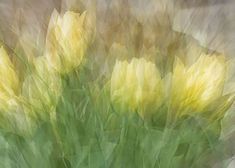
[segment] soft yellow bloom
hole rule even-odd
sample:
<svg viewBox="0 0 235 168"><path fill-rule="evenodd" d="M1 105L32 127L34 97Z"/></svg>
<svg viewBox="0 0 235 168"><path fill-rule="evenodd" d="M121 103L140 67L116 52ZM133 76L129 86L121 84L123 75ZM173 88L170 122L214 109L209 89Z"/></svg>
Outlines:
<svg viewBox="0 0 235 168"><path fill-rule="evenodd" d="M0 109L2 110L6 110L11 106L15 106L16 102L16 100L15 99L19 92L20 87L19 86L19 81L13 65L7 53L3 47L1 47L0 50L0 102L1 106Z"/></svg>
<svg viewBox="0 0 235 168"><path fill-rule="evenodd" d="M61 93L61 80L59 75L49 67L46 58L42 56L43 57L39 57L34 60L35 71L31 74L27 76L23 84L22 95L26 98L28 105L25 109L26 111L28 107L29 113L31 113L35 111L40 113L41 116L45 115L44 111L48 116L50 112L55 112L55 108L58 100Z"/></svg>
<svg viewBox="0 0 235 168"><path fill-rule="evenodd" d="M210 55L202 54L195 63L188 67L183 64L180 59L176 59L174 68L172 76L171 105L172 110L179 115L189 114L192 112L201 112L205 110L203 109L212 103L212 102L216 100L222 96L226 75L227 67L225 57L223 56Z"/></svg>
<svg viewBox="0 0 235 168"><path fill-rule="evenodd" d="M69 11L62 16L60 16L55 10L51 18L48 31L46 46L46 56L49 61L50 65L58 71L62 73L66 73L72 70L78 66L81 62L84 56L87 49L91 34L92 29L90 24L90 20L85 12L81 14Z"/></svg>
<svg viewBox="0 0 235 168"><path fill-rule="evenodd" d="M157 109L161 104L163 99L163 86L160 74L154 63L148 61L143 58L138 59L134 57L129 64L127 61L117 61L115 65L112 73L111 82L111 96L113 101L118 103L122 106L127 107L133 110L140 109L141 111L149 107L154 107L150 105L154 105ZM143 115L145 114L140 114Z"/></svg>

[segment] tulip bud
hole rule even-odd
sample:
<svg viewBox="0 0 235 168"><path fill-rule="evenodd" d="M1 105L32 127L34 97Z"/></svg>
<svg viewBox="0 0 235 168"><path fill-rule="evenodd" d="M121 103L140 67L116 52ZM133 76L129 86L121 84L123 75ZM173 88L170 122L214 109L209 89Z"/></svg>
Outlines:
<svg viewBox="0 0 235 168"><path fill-rule="evenodd" d="M123 107L127 107L130 109L135 110L140 109L143 113L145 108L158 107L162 104L163 96L163 86L160 74L154 63L148 61L142 58L138 59L134 57L129 64L127 61L117 61L115 65L112 73L111 82L111 96L113 101L117 103ZM141 116L146 115L142 113Z"/></svg>
<svg viewBox="0 0 235 168"><path fill-rule="evenodd" d="M52 15L50 22L49 27L46 43L46 55L49 62L51 66L61 73L67 73L75 68L79 66L84 56L87 49L91 34L91 26L88 19L86 12L81 14L69 11L62 16L61 16L55 11Z"/></svg>
<svg viewBox="0 0 235 168"><path fill-rule="evenodd" d="M226 75L226 71L227 67L225 59L223 56L218 56L214 55L210 56L205 54L202 54L195 63L188 67L187 67L177 58L175 62L175 65L173 70L172 79L171 102L171 106L172 110L176 112L179 116L187 114L191 114L193 112L200 112L204 111L207 106L222 96Z"/></svg>
<svg viewBox="0 0 235 168"><path fill-rule="evenodd" d="M22 94L26 99L27 104L28 102L28 106L26 106L26 110L28 109L29 113L37 112L41 113L38 115L45 116L50 114L48 113L54 112L59 97L61 93L61 83L60 76L48 66L47 61L45 57L39 57L34 60L35 71L31 74L27 76L23 84ZM42 113L45 112L47 113ZM35 114L30 114L33 115Z"/></svg>

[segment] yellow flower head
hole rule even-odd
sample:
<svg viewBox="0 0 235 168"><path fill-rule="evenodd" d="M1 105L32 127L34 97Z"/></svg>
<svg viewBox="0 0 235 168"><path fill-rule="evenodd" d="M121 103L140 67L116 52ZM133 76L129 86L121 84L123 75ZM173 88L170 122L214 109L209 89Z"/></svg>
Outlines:
<svg viewBox="0 0 235 168"><path fill-rule="evenodd" d="M1 47L0 50L0 97L1 109L5 109L8 108L9 105L15 104L15 97L18 95L20 87L19 86L19 81L13 65L7 53L3 47Z"/></svg>
<svg viewBox="0 0 235 168"><path fill-rule="evenodd" d="M224 55L222 56L210 55L202 54L194 64L188 67L186 67L177 57L173 71L172 78L172 91L171 89L172 97L171 101L172 105L172 109L179 115L183 115L192 112L202 112L204 109L206 107L214 101L222 96L226 75L226 71L227 67Z"/></svg>
<svg viewBox="0 0 235 168"><path fill-rule="evenodd" d="M127 61L117 61L115 65L112 73L111 82L111 96L113 101L116 102L125 107L127 107L133 110L139 108L142 110L150 106L151 105L155 105L153 106L158 107L161 105L163 97L163 89L161 77L159 72L154 63L148 61L142 58L138 59L134 57L129 64Z"/></svg>
<svg viewBox="0 0 235 168"><path fill-rule="evenodd" d="M49 61L50 65L58 71L62 73L66 73L76 68L80 64L87 49L91 33L91 26L87 16L86 12L81 14L69 11L62 16L61 16L55 11L52 15L50 22L49 27L47 38L46 51L46 55Z"/></svg>

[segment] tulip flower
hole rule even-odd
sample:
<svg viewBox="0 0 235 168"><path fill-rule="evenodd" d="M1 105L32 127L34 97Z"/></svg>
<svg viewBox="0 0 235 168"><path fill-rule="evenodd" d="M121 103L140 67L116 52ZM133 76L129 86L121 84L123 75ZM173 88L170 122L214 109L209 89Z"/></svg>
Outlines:
<svg viewBox="0 0 235 168"><path fill-rule="evenodd" d="M202 54L195 63L188 67L182 63L179 58L176 59L173 71L172 78L171 103L171 107L174 112L179 116L187 114L191 114L194 112L200 112L207 111L206 108L215 101L222 97L226 76L227 66L226 61L224 56L208 55Z"/></svg>
<svg viewBox="0 0 235 168"><path fill-rule="evenodd" d="M14 69L14 67L6 51L2 46L0 49L0 102L1 110L9 110L7 109L11 107L9 106L15 106L16 104L16 98L19 92L20 87L19 86L19 80L16 73Z"/></svg>
<svg viewBox="0 0 235 168"><path fill-rule="evenodd" d="M48 31L46 43L46 55L49 62L52 67L61 73L67 73L79 66L83 58L88 47L88 45L91 35L91 29L90 21L88 17L86 12L81 14L69 11L62 16L60 16L55 10L51 18Z"/></svg>
<svg viewBox="0 0 235 168"><path fill-rule="evenodd" d="M130 109L135 110L139 109L142 111L149 107L158 107L161 105L163 98L163 86L160 74L154 63L148 61L143 58L138 59L134 57L129 64L127 61L117 61L115 65L112 73L111 82L111 96L113 101L119 104L123 107L126 107ZM144 113L140 115L145 115Z"/></svg>

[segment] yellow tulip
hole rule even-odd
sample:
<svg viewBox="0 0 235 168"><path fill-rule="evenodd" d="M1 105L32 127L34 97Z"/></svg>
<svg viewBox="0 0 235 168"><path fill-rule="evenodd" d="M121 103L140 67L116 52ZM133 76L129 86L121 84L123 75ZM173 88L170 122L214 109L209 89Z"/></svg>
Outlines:
<svg viewBox="0 0 235 168"><path fill-rule="evenodd" d="M3 47L1 47L0 50L0 96L1 110L6 110L11 106L17 105L16 104L16 99L15 99L19 92L20 87L19 86L19 80L16 73L14 69L14 67L7 53Z"/></svg>
<svg viewBox="0 0 235 168"><path fill-rule="evenodd" d="M126 107L130 109L135 110L140 109L140 111L145 112L141 110L143 110L153 105L157 108L161 105L163 98L163 86L160 74L154 63L148 61L143 58L138 59L134 57L129 64L127 61L116 61L112 74L111 81L111 97L113 101L119 104L123 107ZM144 113L140 115L145 115Z"/></svg>
<svg viewBox="0 0 235 168"><path fill-rule="evenodd" d="M195 63L188 67L182 63L179 58L176 59L175 64L173 71L172 78L171 103L171 107L174 112L179 116L192 113L193 112L200 112L204 111L206 107L216 100L222 96L226 77L227 64L224 56L208 55L202 54Z"/></svg>
<svg viewBox="0 0 235 168"><path fill-rule="evenodd" d="M89 41L91 37L91 31L92 29L90 24L90 20L85 12L81 14L69 11L62 16L61 16L55 11L52 15L49 26L46 45L46 55L49 62L51 66L61 73L67 73L75 68L79 66L84 56L88 46Z"/></svg>

